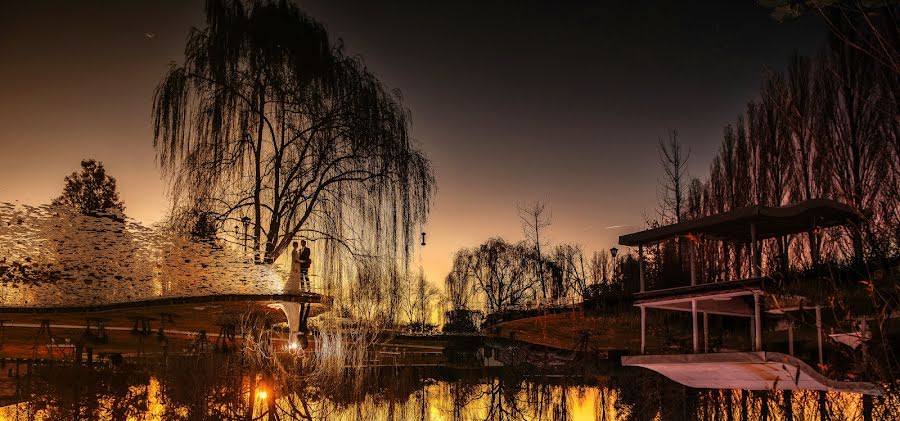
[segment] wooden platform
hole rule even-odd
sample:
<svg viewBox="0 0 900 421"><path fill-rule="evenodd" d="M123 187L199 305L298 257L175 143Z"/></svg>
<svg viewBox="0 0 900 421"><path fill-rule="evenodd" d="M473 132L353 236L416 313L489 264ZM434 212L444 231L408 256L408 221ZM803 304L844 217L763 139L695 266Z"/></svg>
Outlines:
<svg viewBox="0 0 900 421"><path fill-rule="evenodd" d="M138 309L167 306L214 303L237 302L274 302L283 301L300 303L323 304L328 303L328 299L323 299L322 295L311 292L293 292L273 294L224 294L155 298L140 300L90 304L64 305L34 305L0 306L0 316L7 314L41 314L98 312L133 309Z"/></svg>
<svg viewBox="0 0 900 421"><path fill-rule="evenodd" d="M881 395L883 391L874 384L859 382L842 382L826 378L802 361L789 355L772 352L735 352L731 353L655 355L626 356L621 358L623 366L639 366L655 371L677 382L693 388L763 390L810 390L858 393L870 395Z"/></svg>

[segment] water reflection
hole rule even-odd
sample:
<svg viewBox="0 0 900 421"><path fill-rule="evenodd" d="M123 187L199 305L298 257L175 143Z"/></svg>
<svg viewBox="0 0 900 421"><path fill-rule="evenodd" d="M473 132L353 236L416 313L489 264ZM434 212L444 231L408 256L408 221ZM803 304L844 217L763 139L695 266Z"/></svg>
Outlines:
<svg viewBox="0 0 900 421"><path fill-rule="evenodd" d="M0 383L0 419L160 419L193 420L197 419L418 420L679 420L683 419L784 420L830 419L835 420L894 419L898 412L898 396L895 392L865 402L860 395L810 392L752 392L737 390L692 390L645 370L593 366L582 363L567 367L582 374L508 368L468 369L440 367L383 367L344 371L343 375L326 381L301 360L281 361L285 370L253 367L239 355L210 354L195 356L169 357L167 364L160 360L134 361L94 368L6 363Z"/></svg>

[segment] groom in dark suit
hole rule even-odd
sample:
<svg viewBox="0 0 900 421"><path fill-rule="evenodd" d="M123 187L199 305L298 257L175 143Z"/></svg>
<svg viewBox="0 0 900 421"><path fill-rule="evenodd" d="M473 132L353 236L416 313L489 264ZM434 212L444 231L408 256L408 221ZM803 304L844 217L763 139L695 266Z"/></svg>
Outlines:
<svg viewBox="0 0 900 421"><path fill-rule="evenodd" d="M309 269L311 265L311 251L306 245L306 241L302 239L300 243L301 247L299 255L300 271L300 289L306 291L310 289L309 273Z"/></svg>

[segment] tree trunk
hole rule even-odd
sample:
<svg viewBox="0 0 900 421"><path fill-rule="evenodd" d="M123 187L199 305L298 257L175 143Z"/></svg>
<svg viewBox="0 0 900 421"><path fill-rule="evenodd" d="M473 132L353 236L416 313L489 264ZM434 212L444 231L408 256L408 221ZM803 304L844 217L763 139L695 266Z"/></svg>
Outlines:
<svg viewBox="0 0 900 421"><path fill-rule="evenodd" d="M826 402L826 391L818 391L818 407L819 417L821 421L826 421L829 419L828 416Z"/></svg>
<svg viewBox="0 0 900 421"><path fill-rule="evenodd" d="M793 391L784 391L783 397L784 401L784 417L785 421L793 421Z"/></svg>
<svg viewBox="0 0 900 421"><path fill-rule="evenodd" d="M863 417L864 421L873 421L873 397L870 395L862 394L863 413Z"/></svg>
<svg viewBox="0 0 900 421"><path fill-rule="evenodd" d="M854 251L853 259L858 262L862 262L864 257L863 241L862 236L862 231L860 227L856 226L851 226L851 232L853 247L853 253Z"/></svg>

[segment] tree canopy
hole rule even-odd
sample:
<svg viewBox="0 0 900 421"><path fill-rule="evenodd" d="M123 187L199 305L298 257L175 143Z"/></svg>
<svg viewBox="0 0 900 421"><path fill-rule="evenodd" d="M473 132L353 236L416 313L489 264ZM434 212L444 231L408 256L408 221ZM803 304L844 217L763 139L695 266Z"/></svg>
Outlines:
<svg viewBox="0 0 900 421"><path fill-rule="evenodd" d="M284 252L296 236L323 240L330 259L343 253L385 256L409 255L415 226L426 219L434 187L434 178L429 161L409 137L410 118L398 92L389 90L367 69L360 58L346 55L340 43L332 43L324 27L289 2L212 0L206 2L206 27L192 30L186 43L184 64L174 64L156 88L152 116L158 163L171 183L175 215L203 215L214 220L222 236L244 217L250 217L248 236L259 261L271 262ZM339 270L340 263L332 260L323 270Z"/></svg>
<svg viewBox="0 0 900 421"><path fill-rule="evenodd" d="M124 204L120 201L116 185L116 179L106 174L103 164L92 159L86 159L81 162L81 170L65 177L65 184L62 194L53 200L53 205L62 205L70 207L86 215L95 215L112 211L124 212Z"/></svg>

